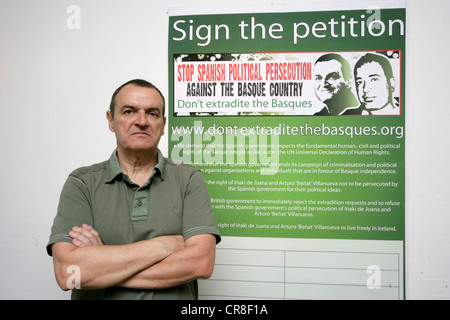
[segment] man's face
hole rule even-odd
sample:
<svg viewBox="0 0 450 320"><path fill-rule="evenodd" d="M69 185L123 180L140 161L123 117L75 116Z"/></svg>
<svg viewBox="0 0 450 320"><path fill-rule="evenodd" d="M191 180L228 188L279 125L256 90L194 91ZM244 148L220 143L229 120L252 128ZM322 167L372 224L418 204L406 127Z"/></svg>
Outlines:
<svg viewBox="0 0 450 320"><path fill-rule="evenodd" d="M390 95L390 86L382 68L377 62L371 62L363 65L356 70L356 84L359 101L366 106L366 109L380 109L388 104Z"/></svg>
<svg viewBox="0 0 450 320"><path fill-rule="evenodd" d="M317 63L314 68L315 80L315 89L317 97L322 101L325 101L331 98L338 93L341 88L345 83L345 81L342 72L342 68L341 63L336 60L331 60Z"/></svg>
<svg viewBox="0 0 450 320"><path fill-rule="evenodd" d="M150 151L156 151L161 137L164 133L164 128L166 119L162 112L163 104L163 100L158 91L152 88L141 87L133 84L129 84L122 88L116 96L115 101L114 118L108 110L107 117L110 130L115 133L117 141L117 147L125 150L135 152Z"/></svg>

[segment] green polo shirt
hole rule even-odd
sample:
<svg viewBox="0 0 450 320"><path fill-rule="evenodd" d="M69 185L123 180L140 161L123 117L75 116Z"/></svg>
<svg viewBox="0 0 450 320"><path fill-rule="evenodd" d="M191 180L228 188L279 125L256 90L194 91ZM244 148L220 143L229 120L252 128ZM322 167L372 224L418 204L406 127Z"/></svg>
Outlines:
<svg viewBox="0 0 450 320"><path fill-rule="evenodd" d="M164 235L183 235L185 239L200 234L214 234L217 243L221 240L210 202L206 184L200 171L192 165L177 163L164 157L158 149L158 163L148 181L140 187L132 182L120 167L115 150L109 160L87 167L79 168L71 173L65 183L61 193L57 214L54 220L47 248L48 255L52 255L51 244L58 242L73 242L68 234L73 226L80 226L85 223L90 225L98 231L105 245L118 245L127 244ZM115 287L99 290L72 290L72 299L194 299L198 297L197 280L173 288L157 290L137 290Z"/></svg>

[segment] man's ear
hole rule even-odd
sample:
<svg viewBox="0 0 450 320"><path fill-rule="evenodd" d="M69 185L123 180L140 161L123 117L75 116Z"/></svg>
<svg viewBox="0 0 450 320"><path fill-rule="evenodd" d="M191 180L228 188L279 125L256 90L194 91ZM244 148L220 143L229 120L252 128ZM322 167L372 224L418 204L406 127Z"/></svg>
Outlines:
<svg viewBox="0 0 450 320"><path fill-rule="evenodd" d="M106 113L106 115L108 122L109 129L111 132L115 132L114 127L112 115L109 109Z"/></svg>
<svg viewBox="0 0 450 320"><path fill-rule="evenodd" d="M389 78L389 88L391 92L394 92L396 87L396 82L395 78L391 78L390 80Z"/></svg>

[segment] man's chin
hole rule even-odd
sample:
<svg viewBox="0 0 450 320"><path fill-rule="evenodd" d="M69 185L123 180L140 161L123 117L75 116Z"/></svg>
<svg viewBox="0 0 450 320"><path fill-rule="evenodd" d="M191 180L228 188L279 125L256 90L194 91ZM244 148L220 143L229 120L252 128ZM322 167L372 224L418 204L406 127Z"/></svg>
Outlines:
<svg viewBox="0 0 450 320"><path fill-rule="evenodd" d="M128 146L128 148L127 148L129 152L143 153L147 152L151 152L158 149L157 148L154 144L135 144Z"/></svg>
<svg viewBox="0 0 450 320"><path fill-rule="evenodd" d="M364 105L365 103L365 108L368 110L378 110L383 108L385 106L378 104L377 104L370 102L365 102Z"/></svg>

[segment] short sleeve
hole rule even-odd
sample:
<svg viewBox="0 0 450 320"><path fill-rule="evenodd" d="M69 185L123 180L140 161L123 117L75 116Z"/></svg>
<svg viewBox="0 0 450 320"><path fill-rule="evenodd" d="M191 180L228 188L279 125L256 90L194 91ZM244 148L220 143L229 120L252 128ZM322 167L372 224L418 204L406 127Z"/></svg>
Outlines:
<svg viewBox="0 0 450 320"><path fill-rule="evenodd" d="M196 235L208 233L216 236L216 243L219 243L221 239L217 225L217 223L213 213L207 188L206 183L200 171L199 170L195 170L190 177L184 197L183 206L183 235L185 239Z"/></svg>
<svg viewBox="0 0 450 320"><path fill-rule="evenodd" d="M80 179L75 176L70 175L66 181L61 192L57 213L54 219L48 244L46 248L49 255L51 256L52 252L51 248L54 243L59 242L65 242L72 243L72 239L69 235L69 231L75 226L80 226L85 223L93 226L93 222L90 197L88 189L85 183Z"/></svg>

